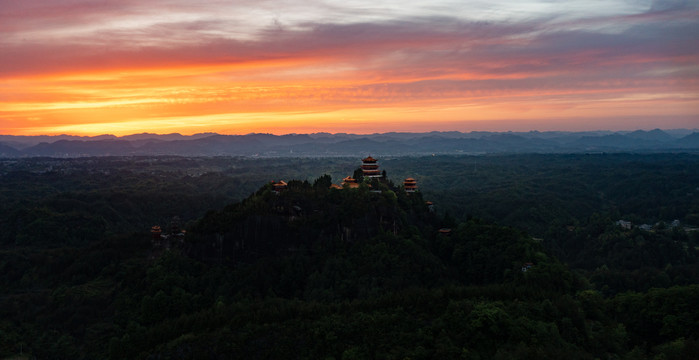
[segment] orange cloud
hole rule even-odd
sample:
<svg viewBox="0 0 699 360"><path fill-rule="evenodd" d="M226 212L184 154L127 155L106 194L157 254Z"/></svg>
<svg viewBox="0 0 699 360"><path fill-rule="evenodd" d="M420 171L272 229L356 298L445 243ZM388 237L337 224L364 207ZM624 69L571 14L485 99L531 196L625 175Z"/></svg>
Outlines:
<svg viewBox="0 0 699 360"><path fill-rule="evenodd" d="M229 133L264 132L358 132L426 130L440 125L440 130L466 130L474 124L514 124L519 120L523 126L573 127L577 118L605 126L605 120L595 122L588 119L620 119L619 124L634 126L628 119L638 117L685 119L699 116L699 54L691 31L696 25L683 15L677 24L660 23L658 16L616 17L628 27L605 32L584 28L585 21L571 25L524 21L513 23L479 23L446 18L414 18L403 21L346 24L316 23L289 29L270 28L244 40L221 35L221 23L187 22L100 33L105 39L82 35L68 35L60 42L37 40L27 43L17 39L25 22L15 20L0 28L0 34L12 35L0 41L0 134L52 133L125 134L148 131L188 133L214 131ZM56 9L46 9L33 19L54 18L66 21ZM98 6L82 10L91 14L108 10Z"/></svg>

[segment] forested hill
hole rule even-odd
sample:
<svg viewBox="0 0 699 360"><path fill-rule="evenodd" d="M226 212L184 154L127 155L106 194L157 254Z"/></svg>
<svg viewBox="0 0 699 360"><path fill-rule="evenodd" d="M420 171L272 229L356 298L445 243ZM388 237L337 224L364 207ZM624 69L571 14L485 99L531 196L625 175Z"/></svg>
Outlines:
<svg viewBox="0 0 699 360"><path fill-rule="evenodd" d="M212 290L220 301L176 326L157 325L162 337L170 339L168 344L154 344L145 352L174 357L176 351L214 351L209 354L259 358L283 358L292 353L311 358L395 358L415 357L419 358L477 356L486 358L538 351L551 355L578 354L582 356L612 353L615 337L594 349L586 347L593 337L608 337L616 325L606 320L598 321L596 329L586 329L583 322L566 324L566 336L553 332L555 321L543 317L532 307L544 300L566 297L573 307L559 311L585 311L571 297L584 288L584 281L546 254L541 244L519 231L474 220L461 223L434 213L419 192L409 193L385 179L362 183L356 188L330 189L331 177L324 176L312 182L292 180L281 190L268 183L243 201L209 213L190 228L183 243L167 239L156 240L156 247L169 246L180 251L166 254L167 262L197 263L203 269L219 266L226 270ZM145 316L149 324L171 324L175 310L162 304L183 302L162 291L157 302ZM138 343L126 338L114 341L128 359L138 355ZM555 346L528 348L533 336L537 342L554 337ZM277 303L262 309L242 298ZM209 320L204 329L198 319L200 315ZM185 339L175 335L183 331L189 334ZM257 313L253 321L248 310ZM556 302L551 307L565 306Z"/></svg>
<svg viewBox="0 0 699 360"><path fill-rule="evenodd" d="M53 171L43 174L73 192L83 178L97 191L87 196L79 192L43 204L26 179L44 179L39 173L9 172L3 178L12 190L0 194L10 200L18 189L34 196L35 205L16 200L12 205L23 209L0 218L4 227L16 233L0 237L0 334L0 358L107 359L276 359L280 358L337 359L688 359L699 351L699 327L696 234L666 227L652 230L622 229L599 216L551 235L561 255L581 247L594 268L571 269L552 254L547 241L533 238L520 230L471 217L456 219L430 205L427 191L406 192L404 186L383 178L331 189L338 180L325 175L313 179L258 183L258 189L245 199L220 206L214 192L197 194L194 182L224 194L233 191L222 176L206 175L196 179L155 172L155 161L142 173L101 174L94 178ZM191 208L199 195L211 202L210 211L180 228L176 222L153 229L139 224L140 232L119 232L108 224L122 224L124 220L102 216L116 209L158 213ZM139 204L129 202L129 189L142 189L144 178L148 187L157 187L177 200L181 191L191 192L180 202L163 203L163 197L144 197ZM623 271L634 271L635 261L657 250L661 262L644 264L651 273L634 279ZM103 179L120 183L119 194L103 194ZM38 194L51 194L57 190L40 181ZM626 283L652 278L652 288ZM91 211L74 212L76 204L92 204ZM81 230L81 216L98 221ZM60 219L78 219L68 225ZM88 228L90 236L78 236Z"/></svg>
<svg viewBox="0 0 699 360"><path fill-rule="evenodd" d="M234 244L223 249L221 254L224 258L237 261L245 261L251 256L272 256L290 251L315 251L332 242L355 242L383 235L411 232L416 236L423 237L436 233L440 222L434 212L434 208L424 201L421 193L406 193L390 181L378 179L359 183L357 188L333 189L330 175L324 175L313 182L292 180L282 190L276 190L271 182L242 202L230 205L218 212L210 212L193 226L190 240L201 234L216 234L225 245Z"/></svg>
<svg viewBox="0 0 699 360"><path fill-rule="evenodd" d="M535 263L542 269L556 263L544 254L540 244L516 230L485 224L475 220L460 224L451 219L437 216L419 193L407 193L389 181L373 180L354 189L328 189L330 177L324 176L313 182L290 181L286 190L275 191L270 183L250 197L219 212L211 212L193 226L188 234L188 254L205 261L238 264L275 263L284 258L294 258L293 265L279 271L280 276L288 277L274 293L295 297L304 297L309 294L329 294L331 299L347 299L362 298L412 286L425 286L429 287L458 284L478 285L520 279L523 265ZM343 279L316 279L316 283L308 284L308 277L314 274L323 278L325 265L342 267L349 272ZM571 279L558 279L551 289L572 289ZM320 290L312 287L318 284L326 284ZM343 292L333 294L341 287Z"/></svg>

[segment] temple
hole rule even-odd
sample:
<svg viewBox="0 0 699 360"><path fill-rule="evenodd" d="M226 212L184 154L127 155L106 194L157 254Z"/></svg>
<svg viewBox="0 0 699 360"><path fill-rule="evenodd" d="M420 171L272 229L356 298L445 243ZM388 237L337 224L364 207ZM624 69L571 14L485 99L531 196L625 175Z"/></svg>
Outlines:
<svg viewBox="0 0 699 360"><path fill-rule="evenodd" d="M151 229L151 233L154 240L159 240L161 236L162 232L162 230L160 226L153 226Z"/></svg>
<svg viewBox="0 0 699 360"><path fill-rule="evenodd" d="M381 177L381 175L378 167L377 160L370 156L362 160L363 163L361 167L364 177L375 178Z"/></svg>
<svg viewBox="0 0 699 360"><path fill-rule="evenodd" d="M286 189L288 185L284 180L278 182L272 181L272 185L275 192L279 193L281 191Z"/></svg>
<svg viewBox="0 0 699 360"><path fill-rule="evenodd" d="M404 188L405 192L411 193L416 191L417 189L417 183L415 179L413 178L406 178L404 181Z"/></svg>
<svg viewBox="0 0 699 360"><path fill-rule="evenodd" d="M452 230L449 228L442 228L438 230L438 233L442 235L448 236L450 235Z"/></svg>
<svg viewBox="0 0 699 360"><path fill-rule="evenodd" d="M357 180L349 176L348 176L344 178L342 183L342 187L346 186L350 188L358 188L359 186Z"/></svg>

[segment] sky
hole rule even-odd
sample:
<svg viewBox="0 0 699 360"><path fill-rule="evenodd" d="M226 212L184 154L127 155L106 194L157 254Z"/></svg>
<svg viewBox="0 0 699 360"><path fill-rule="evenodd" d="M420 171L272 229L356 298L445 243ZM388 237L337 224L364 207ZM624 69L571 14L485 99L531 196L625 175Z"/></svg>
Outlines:
<svg viewBox="0 0 699 360"><path fill-rule="evenodd" d="M344 132L356 133L442 131L617 130L699 128L699 1L693 0L506 0L313 0L295 1L241 0L235 1L149 0L90 1L80 0L0 0L0 134L23 135L54 134L94 135L105 134L218 132L222 134Z"/></svg>

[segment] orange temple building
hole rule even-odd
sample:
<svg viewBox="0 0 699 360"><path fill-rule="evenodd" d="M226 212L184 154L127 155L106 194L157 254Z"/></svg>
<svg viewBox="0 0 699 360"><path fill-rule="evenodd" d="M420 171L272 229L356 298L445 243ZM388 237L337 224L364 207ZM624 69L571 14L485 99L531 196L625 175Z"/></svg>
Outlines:
<svg viewBox="0 0 699 360"><path fill-rule="evenodd" d="M361 168L365 177L376 178L381 177L381 176L377 162L377 160L370 156L362 160L363 164L361 166Z"/></svg>
<svg viewBox="0 0 699 360"><path fill-rule="evenodd" d="M277 182L272 181L272 184L274 191L278 192L287 188L288 185L284 180Z"/></svg>
<svg viewBox="0 0 699 360"><path fill-rule="evenodd" d="M406 178L404 181L404 190L407 192L415 192L417 189L417 183L415 179L413 178Z"/></svg>
<svg viewBox="0 0 699 360"><path fill-rule="evenodd" d="M151 232L153 239L158 240L160 239L162 232L162 230L160 226L154 226L151 228Z"/></svg>
<svg viewBox="0 0 699 360"><path fill-rule="evenodd" d="M357 180L349 176L345 177L343 180L342 184L343 188L346 184L349 188L358 188L359 186Z"/></svg>

